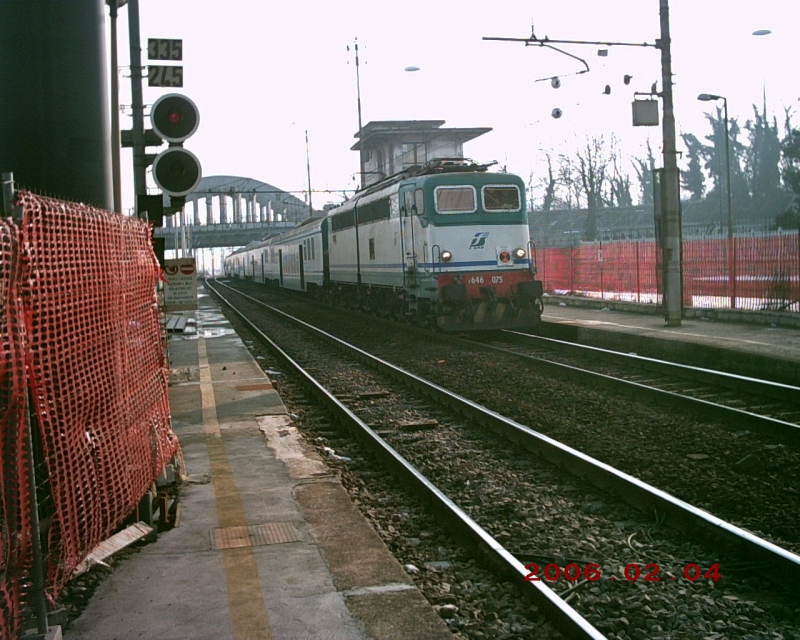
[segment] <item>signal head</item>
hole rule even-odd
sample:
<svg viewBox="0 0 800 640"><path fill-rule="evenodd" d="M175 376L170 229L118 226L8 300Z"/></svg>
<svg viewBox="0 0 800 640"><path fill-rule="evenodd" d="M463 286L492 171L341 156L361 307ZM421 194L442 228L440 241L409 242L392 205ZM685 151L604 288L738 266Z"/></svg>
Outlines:
<svg viewBox="0 0 800 640"><path fill-rule="evenodd" d="M167 94L162 96L153 104L150 117L153 129L159 137L171 143L176 143L184 141L196 131L199 125L199 112L194 102L187 97L180 94Z"/></svg>
<svg viewBox="0 0 800 640"><path fill-rule="evenodd" d="M202 176L199 160L193 153L181 147L175 146L163 151L155 158L152 169L155 182L161 188L163 192L171 196L185 196L192 192L198 185Z"/></svg>

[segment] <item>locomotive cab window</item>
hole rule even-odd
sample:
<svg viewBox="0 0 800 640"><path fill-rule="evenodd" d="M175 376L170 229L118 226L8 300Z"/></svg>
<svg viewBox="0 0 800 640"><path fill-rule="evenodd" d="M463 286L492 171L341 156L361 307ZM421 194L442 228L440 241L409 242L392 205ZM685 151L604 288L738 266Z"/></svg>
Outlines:
<svg viewBox="0 0 800 640"><path fill-rule="evenodd" d="M442 214L472 213L476 211L476 200L474 187L470 186L442 186L435 189L435 200L436 212Z"/></svg>
<svg viewBox="0 0 800 640"><path fill-rule="evenodd" d="M520 210L520 195L518 187L514 185L495 185L493 186L484 186L482 190L483 200L483 206L486 212L495 211L501 211L516 212Z"/></svg>
<svg viewBox="0 0 800 640"><path fill-rule="evenodd" d="M420 216L424 216L425 211L424 208L424 193L422 189L415 189L415 201L416 215Z"/></svg>

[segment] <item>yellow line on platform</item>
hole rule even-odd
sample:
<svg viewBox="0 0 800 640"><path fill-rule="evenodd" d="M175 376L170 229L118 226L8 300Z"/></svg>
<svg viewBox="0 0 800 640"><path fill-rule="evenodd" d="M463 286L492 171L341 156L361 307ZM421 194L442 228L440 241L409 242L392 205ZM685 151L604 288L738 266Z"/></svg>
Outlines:
<svg viewBox="0 0 800 640"><path fill-rule="evenodd" d="M226 580L234 640L272 640L268 614L264 602L255 554L251 547L221 550ZM236 485L220 432L213 387L208 360L205 338L200 337L198 347L199 356L203 419L207 436L206 441L210 463L211 477L214 490L219 527L247 526L247 522L240 494Z"/></svg>
<svg viewBox="0 0 800 640"><path fill-rule="evenodd" d="M216 412L216 405L211 377L210 367L207 354L206 339L199 336L198 341L199 369L200 386L203 417L203 423L206 434L219 438L220 434L219 424Z"/></svg>

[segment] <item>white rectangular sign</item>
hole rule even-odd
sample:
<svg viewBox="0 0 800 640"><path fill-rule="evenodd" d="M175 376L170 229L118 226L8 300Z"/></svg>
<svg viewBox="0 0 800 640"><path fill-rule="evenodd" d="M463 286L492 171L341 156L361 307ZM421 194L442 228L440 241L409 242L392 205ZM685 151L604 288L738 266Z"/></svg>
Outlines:
<svg viewBox="0 0 800 640"><path fill-rule="evenodd" d="M195 258L182 258L179 259L164 260L163 276L165 281L164 286L164 311L197 310L197 279Z"/></svg>

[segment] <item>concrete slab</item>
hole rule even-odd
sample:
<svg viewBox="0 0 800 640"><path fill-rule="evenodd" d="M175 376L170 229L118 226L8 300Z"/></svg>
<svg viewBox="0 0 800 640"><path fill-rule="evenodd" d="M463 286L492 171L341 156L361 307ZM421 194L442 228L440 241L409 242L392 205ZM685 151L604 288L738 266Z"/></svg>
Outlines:
<svg viewBox="0 0 800 640"><path fill-rule="evenodd" d="M334 473L320 458L312 446L303 440L287 415L259 416L257 420L259 428L267 439L268 446L272 449L278 459L284 463L290 476L295 480L310 479L331 478L336 477Z"/></svg>
<svg viewBox="0 0 800 640"><path fill-rule="evenodd" d="M347 605L351 612L361 621L370 637L382 640L445 640L454 636L443 621L431 613L431 606L417 589L399 592L353 596L347 598Z"/></svg>
<svg viewBox="0 0 800 640"><path fill-rule="evenodd" d="M696 366L725 370L742 375L761 377L795 385L800 383L800 330L763 324L751 324L693 319L684 319L680 327L666 327L662 316L601 308L573 306L571 298L562 306L550 299L541 318L546 322L536 332L549 337L573 340L586 344L614 350L626 351L657 358L671 358Z"/></svg>
<svg viewBox="0 0 800 640"><path fill-rule="evenodd" d="M196 335L171 339L172 384L170 395L173 428L181 443L186 477L180 489L181 525L160 535L158 540L126 558L98 589L84 613L63 635L70 640L125 640L157 638L161 640L242 640L303 639L360 640L368 637L421 639L450 637L447 629L354 506L335 476L293 427L280 397L208 296L200 296ZM290 522L300 540L276 543L267 536L255 540L255 546L227 549L212 548L211 537L213 530Z"/></svg>
<svg viewBox="0 0 800 640"><path fill-rule="evenodd" d="M228 606L226 582L218 578L223 574L223 564L219 552L198 552L189 548L184 552L164 554L153 552L162 542L158 541L127 560L104 582L83 614L63 635L70 640L138 640L146 639L173 640L199 639L214 640L234 637Z"/></svg>
<svg viewBox="0 0 800 640"><path fill-rule="evenodd" d="M303 508L305 517L311 526L317 541L322 548L338 589L346 591L355 587L364 587L398 583L412 584L410 578L387 549L376 532L362 517L342 486L337 483L320 482L298 486L295 492L296 500Z"/></svg>

